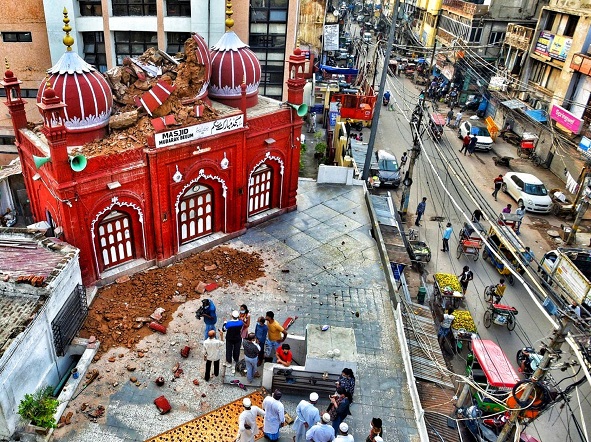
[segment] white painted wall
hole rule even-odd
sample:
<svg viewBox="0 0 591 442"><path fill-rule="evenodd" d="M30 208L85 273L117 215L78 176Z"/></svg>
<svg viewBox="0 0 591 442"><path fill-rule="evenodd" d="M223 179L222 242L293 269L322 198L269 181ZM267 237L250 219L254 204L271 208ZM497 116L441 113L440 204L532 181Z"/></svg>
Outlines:
<svg viewBox="0 0 591 442"><path fill-rule="evenodd" d="M20 421L20 417L17 413L18 406L25 394L34 392L40 387L48 385L56 386L72 361L69 353L62 357L57 357L55 353L51 323L77 285L82 283L79 261L78 250L72 248L74 256L67 263L55 279L51 281L47 287L35 288L24 284L17 286L12 283L13 288L18 287L26 290L33 295L48 294L47 301L24 332L15 339L0 359L0 438L6 438L13 434Z"/></svg>
<svg viewBox="0 0 591 442"><path fill-rule="evenodd" d="M334 166L320 165L318 170L317 181L319 183L330 183L352 185L353 183L353 175L354 169L349 167Z"/></svg>

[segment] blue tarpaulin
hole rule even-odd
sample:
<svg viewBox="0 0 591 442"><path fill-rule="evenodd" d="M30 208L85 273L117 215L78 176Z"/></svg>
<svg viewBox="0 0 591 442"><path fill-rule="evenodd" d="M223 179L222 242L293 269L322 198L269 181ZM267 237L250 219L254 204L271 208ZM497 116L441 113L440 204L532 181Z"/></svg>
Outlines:
<svg viewBox="0 0 591 442"><path fill-rule="evenodd" d="M357 75L358 73L358 69L348 68L341 68L332 66L322 65L322 63L319 67L320 70L323 70L330 74L345 75Z"/></svg>
<svg viewBox="0 0 591 442"><path fill-rule="evenodd" d="M540 110L525 110L524 113L530 118L537 122L539 122L544 123L548 121L547 118L547 112L543 110L539 109Z"/></svg>

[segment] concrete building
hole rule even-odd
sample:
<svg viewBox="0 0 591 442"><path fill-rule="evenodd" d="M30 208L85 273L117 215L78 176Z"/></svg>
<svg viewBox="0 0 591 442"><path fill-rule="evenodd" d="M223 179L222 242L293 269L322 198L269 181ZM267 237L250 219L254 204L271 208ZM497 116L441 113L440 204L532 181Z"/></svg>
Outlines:
<svg viewBox="0 0 591 442"><path fill-rule="evenodd" d="M19 423L20 418L16 413L19 404L25 394L33 393L41 387L56 386L63 377L69 375L68 369L79 359L70 345L87 315L87 299L81 276L78 258L78 249L60 241L44 237L42 233L24 229L11 229L0 232L0 307L3 325L0 332L0 439L9 438Z"/></svg>

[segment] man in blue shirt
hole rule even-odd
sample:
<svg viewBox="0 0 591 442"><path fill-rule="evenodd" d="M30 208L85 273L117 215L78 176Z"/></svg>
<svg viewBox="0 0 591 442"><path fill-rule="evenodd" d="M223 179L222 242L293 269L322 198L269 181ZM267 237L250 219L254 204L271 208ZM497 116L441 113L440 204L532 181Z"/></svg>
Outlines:
<svg viewBox="0 0 591 442"><path fill-rule="evenodd" d="M213 302L209 299L203 299L202 302L202 315L204 319L205 328L204 337L205 340L208 339L208 334L210 330L215 331L215 327L217 320L216 308Z"/></svg>
<svg viewBox="0 0 591 442"><path fill-rule="evenodd" d="M445 230L444 231L442 239L443 239L443 247L440 251L445 252L449 251L449 240L451 237L453 231L452 226L452 224L448 222Z"/></svg>
<svg viewBox="0 0 591 442"><path fill-rule="evenodd" d="M421 202L418 205L416 211L416 216L415 224L416 226L420 226L420 221L425 211L427 198L423 197Z"/></svg>
<svg viewBox="0 0 591 442"><path fill-rule="evenodd" d="M243 321L239 319L239 312L235 310L232 313L232 319L225 322L222 329L226 334L226 367L232 367L232 375L235 375L235 365L239 362L241 343L242 345L241 330L244 324ZM232 364L232 359L234 360L234 364Z"/></svg>

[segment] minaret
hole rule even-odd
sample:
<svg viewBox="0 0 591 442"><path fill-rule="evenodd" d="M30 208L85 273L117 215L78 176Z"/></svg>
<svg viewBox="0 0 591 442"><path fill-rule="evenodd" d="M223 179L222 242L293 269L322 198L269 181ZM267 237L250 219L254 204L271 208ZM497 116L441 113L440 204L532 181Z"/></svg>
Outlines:
<svg viewBox="0 0 591 442"><path fill-rule="evenodd" d="M56 94L48 80L44 91L41 103L36 103L43 118L43 126L41 131L45 136L47 140L50 153L51 163L54 178L59 181L67 181L71 176L72 171L69 166L66 137L65 116L64 110L66 106ZM46 167L49 165L45 165L41 167Z"/></svg>
<svg viewBox="0 0 591 442"><path fill-rule="evenodd" d="M305 74L304 72L306 61L305 57L299 47L296 47L292 55L291 54L288 61L289 77L287 81L288 91L288 96L287 100L289 103L298 105L303 103L303 97L304 87L306 83Z"/></svg>
<svg viewBox="0 0 591 442"><path fill-rule="evenodd" d="M10 113L16 138L18 143L20 139L19 129L26 127L27 123L25 109L24 110L25 102L21 96L21 92L20 85L23 83L15 77L13 72L10 69L7 59L5 57L5 66L6 68L3 80L0 83L4 87L6 94L6 99L5 104L8 108Z"/></svg>

